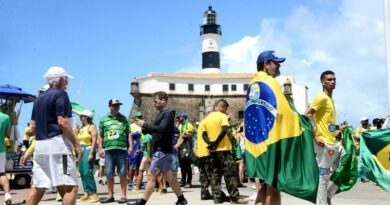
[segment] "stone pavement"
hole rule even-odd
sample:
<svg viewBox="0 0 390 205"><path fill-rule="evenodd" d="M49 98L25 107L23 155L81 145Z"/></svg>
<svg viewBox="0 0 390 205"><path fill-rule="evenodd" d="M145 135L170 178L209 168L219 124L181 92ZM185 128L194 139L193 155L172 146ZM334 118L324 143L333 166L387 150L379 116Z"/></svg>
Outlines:
<svg viewBox="0 0 390 205"><path fill-rule="evenodd" d="M362 183L358 182L352 189L346 192L343 192L335 196L333 200L333 205L390 205L390 192L381 191L377 186L372 183ZM184 194L190 205L213 205L213 200L204 201L200 200L200 185L198 181L198 175L196 174L193 180L193 188L183 189ZM168 194L161 194L158 192L154 192L148 202L149 205L171 205L175 204L177 198L170 188L168 188ZM282 204L293 205L310 205L312 203L298 199L282 192ZM13 204L21 204L26 197L29 189L23 189L21 190L12 190L13 198ZM55 201L55 193L47 193L39 204L46 205L60 205L61 203ZM135 193L131 191L127 191L128 204L131 204L142 197L142 193ZM248 197L254 193L254 190L251 188L252 184L244 184L248 186L244 188L240 188L240 194L245 197ZM99 197L103 198L107 196L107 191L106 187L97 184ZM120 199L119 190L119 179L115 178L115 199ZM0 204L4 201L4 196L2 192L0 194ZM77 204L84 205L89 205L92 203L86 202L77 202ZM82 196L82 186L79 189L79 195ZM108 204L118 204L117 202ZM254 204L253 201L248 204ZM226 202L223 204L230 204ZM224 193L227 193L226 189Z"/></svg>

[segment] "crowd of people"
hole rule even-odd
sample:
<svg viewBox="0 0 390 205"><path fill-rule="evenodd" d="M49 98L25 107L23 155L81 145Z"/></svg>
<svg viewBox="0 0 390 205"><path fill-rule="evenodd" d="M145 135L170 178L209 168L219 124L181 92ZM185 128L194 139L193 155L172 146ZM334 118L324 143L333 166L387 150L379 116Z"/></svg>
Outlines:
<svg viewBox="0 0 390 205"><path fill-rule="evenodd" d="M197 165L199 172L199 181L201 185L200 196L201 200L212 200L216 205L227 201L233 204L247 204L248 200L240 197L239 190L248 177L252 177L256 185L256 193L249 198L257 204L281 204L280 191L257 176L247 176L245 170L245 123L231 124L228 113L229 103L224 99L217 100L213 107L205 107L205 117L202 121L192 124L187 113L181 112L177 115L168 105L168 94L162 91L153 94L154 99L153 103L158 113L153 122L145 122L143 114L139 111L135 112L130 121L120 111L121 102L115 98L109 100L108 105L109 112L95 125L93 121L93 112L85 110L79 114L82 125L75 128L71 127L72 108L66 90L69 81L72 77L62 67L51 67L45 75L48 85L42 89L33 107L31 122L26 130L23 142L27 149L21 161L22 165L33 154L33 173L31 190L27 197L26 204L38 204L47 189L55 187L64 204L76 204L78 189L78 175L80 176L84 194L77 200L84 201L106 203L114 202L114 176L118 176L120 183L120 197L117 203L127 203L127 194L129 190L137 192L144 188L143 197L136 203L140 205L146 204L156 187L165 194L169 185L177 197L177 205L189 204L180 187L192 188L193 167ZM320 79L323 89L310 105L305 114L311 117L313 128L313 138L320 176L320 180L317 197L317 204L331 204L331 198L327 191L327 186L334 162L344 154L343 147L337 142L336 131L345 128L349 123L345 122L336 126L335 107L332 96L336 83L335 73L327 70L321 74ZM256 77L252 83L267 78L275 79L280 73L280 67L286 58L280 58L272 51L264 51L258 56ZM11 203L8 180L5 174L4 137L9 135L9 118L0 113L0 181L4 191L6 205ZM361 117L361 126L355 132L356 150L359 151L360 133L364 131L390 127L388 120L382 119L374 119L371 126L367 117ZM96 163L99 167L98 184L107 185L108 196L101 200L98 195L94 174ZM222 177L224 178L228 194L224 193L221 188ZM362 183L367 180L362 170L360 174ZM177 175L179 167L181 173L180 182ZM146 185L143 178L145 171L147 176ZM327 155L330 149L333 153L331 157ZM30 136L35 136L32 142Z"/></svg>

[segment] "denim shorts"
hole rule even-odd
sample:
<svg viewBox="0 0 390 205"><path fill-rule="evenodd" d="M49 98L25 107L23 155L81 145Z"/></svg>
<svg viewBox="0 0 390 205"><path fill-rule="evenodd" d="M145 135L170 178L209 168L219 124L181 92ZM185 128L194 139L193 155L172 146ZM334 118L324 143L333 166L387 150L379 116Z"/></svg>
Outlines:
<svg viewBox="0 0 390 205"><path fill-rule="evenodd" d="M127 155L127 151L123 150L110 150L105 152L105 173L107 178L110 179L114 177L115 167L116 167L118 177L119 176L126 176L126 169Z"/></svg>
<svg viewBox="0 0 390 205"><path fill-rule="evenodd" d="M173 171L172 168L172 160L173 158L171 153L166 153L159 151L157 151L153 153L151 163L149 170L150 172L154 172L159 170L163 173L165 173L169 171Z"/></svg>
<svg viewBox="0 0 390 205"><path fill-rule="evenodd" d="M172 171L173 173L177 173L178 171L178 155L177 153L173 153L171 154L172 160Z"/></svg>

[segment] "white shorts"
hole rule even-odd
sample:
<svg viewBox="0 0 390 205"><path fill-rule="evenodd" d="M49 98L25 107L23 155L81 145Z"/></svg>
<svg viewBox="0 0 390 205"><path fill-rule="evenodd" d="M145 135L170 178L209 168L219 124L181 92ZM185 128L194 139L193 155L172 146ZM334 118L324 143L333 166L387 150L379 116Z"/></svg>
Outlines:
<svg viewBox="0 0 390 205"><path fill-rule="evenodd" d="M40 188L48 188L66 185L74 186L78 186L77 173L77 169L75 160L72 154L72 147L70 143L66 138L61 135L54 137L47 140L36 140L36 149L34 155L34 162L32 171L33 173L33 187Z"/></svg>
<svg viewBox="0 0 390 205"><path fill-rule="evenodd" d="M105 165L105 158L100 158L99 161L99 166L104 167Z"/></svg>
<svg viewBox="0 0 390 205"><path fill-rule="evenodd" d="M6 159L6 154L5 152L1 152L0 155L0 173L5 173Z"/></svg>
<svg viewBox="0 0 390 205"><path fill-rule="evenodd" d="M141 162L140 165L139 170L141 170L145 171L149 170L150 164L150 162L148 162L147 157L143 157Z"/></svg>

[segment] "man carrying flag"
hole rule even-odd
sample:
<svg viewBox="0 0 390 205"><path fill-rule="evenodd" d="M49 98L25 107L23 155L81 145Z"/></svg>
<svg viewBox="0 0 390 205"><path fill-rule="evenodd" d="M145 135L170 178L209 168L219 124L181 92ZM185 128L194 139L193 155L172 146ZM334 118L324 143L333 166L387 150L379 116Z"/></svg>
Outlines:
<svg viewBox="0 0 390 205"><path fill-rule="evenodd" d="M317 204L321 205L326 204L331 204L331 197L328 193L328 185L331 171L336 169L339 158L345 154L344 148L341 145L337 143L335 135L336 127L336 115L334 103L332 97L333 90L335 89L336 81L335 72L327 70L322 73L320 77L321 83L323 87L323 91L315 98L305 113L306 115L311 116L312 122L313 122L314 138L317 160L320 176L317 198Z"/></svg>
<svg viewBox="0 0 390 205"><path fill-rule="evenodd" d="M312 131L309 119L307 117L299 115L286 99L278 82L275 78L280 74L280 63L284 63L285 59L277 57L274 51L263 51L257 59L257 71L248 89L245 108L245 116L244 120L245 130L245 146L246 150L245 157L249 177L256 177L260 179L262 183L261 188L257 196L256 203L267 204L281 204L280 191L282 191L299 198L315 203L318 184L318 169L314 154Z"/></svg>
<svg viewBox="0 0 390 205"><path fill-rule="evenodd" d="M284 63L285 59L277 57L274 51L264 51L258 56L257 63L257 72L248 89L246 101L244 122L245 128L245 141L247 169L249 177L256 177L261 180L262 186L257 196L256 203L277 205L281 204L280 190L289 194L314 203L316 198L318 182L318 170L314 155L314 151L312 139L312 132L310 122L307 117L299 115L286 99L279 84L275 78L280 74L280 63Z"/></svg>

